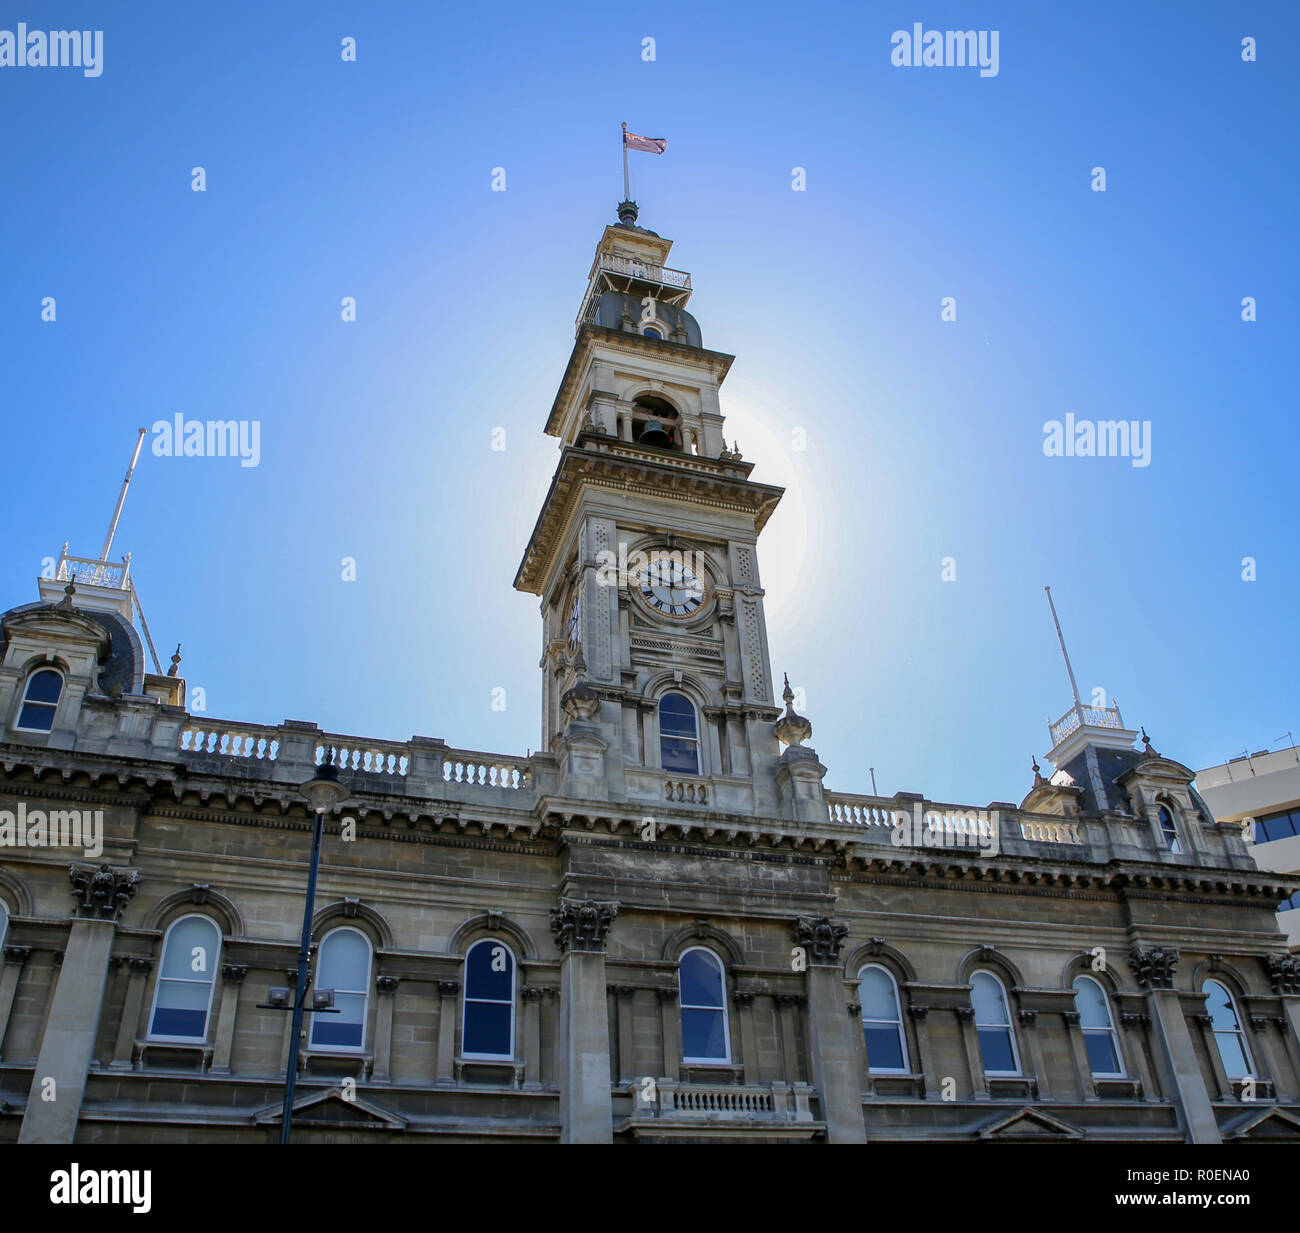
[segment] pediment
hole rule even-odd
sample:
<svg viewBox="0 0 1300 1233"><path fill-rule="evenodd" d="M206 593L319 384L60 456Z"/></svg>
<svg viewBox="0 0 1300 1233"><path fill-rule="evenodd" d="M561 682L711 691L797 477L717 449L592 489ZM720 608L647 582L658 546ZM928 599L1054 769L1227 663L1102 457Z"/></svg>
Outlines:
<svg viewBox="0 0 1300 1233"><path fill-rule="evenodd" d="M406 1120L361 1097L345 1098L341 1087L336 1086L323 1091L306 1093L294 1100L294 1124L317 1126L336 1126L391 1130L404 1130L407 1124ZM271 1125L280 1123L283 1115L282 1102L259 1111L253 1119L256 1125Z"/></svg>
<svg viewBox="0 0 1300 1233"><path fill-rule="evenodd" d="M1255 1142L1300 1142L1300 1117L1281 1109L1274 1107L1249 1114L1224 1135L1226 1139L1239 1141L1244 1140Z"/></svg>
<svg viewBox="0 0 1300 1233"><path fill-rule="evenodd" d="M976 1132L976 1137L986 1140L1017 1141L1034 1140L1051 1141L1084 1139L1084 1132L1078 1128L1037 1108L1026 1106L1013 1113L991 1121Z"/></svg>

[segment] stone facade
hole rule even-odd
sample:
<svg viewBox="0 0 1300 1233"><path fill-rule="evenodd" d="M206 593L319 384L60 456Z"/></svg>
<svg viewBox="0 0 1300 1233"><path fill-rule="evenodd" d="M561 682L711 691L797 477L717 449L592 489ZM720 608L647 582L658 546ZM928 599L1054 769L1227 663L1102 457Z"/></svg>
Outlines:
<svg viewBox="0 0 1300 1233"><path fill-rule="evenodd" d="M328 815L313 927L318 986L333 987L338 1018L309 1014L300 1059L293 1135L302 1141L724 1141L1300 1139L1300 959L1287 955L1272 910L1297 884L1256 869L1238 829L1216 826L1184 766L1134 742L1115 712L1077 706L1052 728L1054 775L1036 778L1024 801L966 810L902 792L892 798L826 792L808 721L775 699L756 543L781 491L749 480L750 465L724 441L717 392L732 358L708 351L689 312L690 277L664 267L670 245L625 213L601 238L568 369L546 427L563 442L555 480L515 580L543 603L543 751L526 759L458 750L434 738L375 743L292 721L275 727L210 722L186 712L183 679L145 672L124 570L66 557L36 602L5 613L0 671L0 896L6 919L0 982L0 1140L61 1142L264 1142L278 1137L291 1021L271 992L294 984L313 818L299 788L330 762L351 794ZM34 827L68 826L102 822L102 844L52 847ZM1081 976L1102 991L1103 1028L1075 990ZM1207 998L1207 981L1229 992L1236 1035ZM57 699L43 708L33 682L41 671L58 675ZM352 960L325 954L346 933ZM611 581L609 559L635 562Z"/></svg>

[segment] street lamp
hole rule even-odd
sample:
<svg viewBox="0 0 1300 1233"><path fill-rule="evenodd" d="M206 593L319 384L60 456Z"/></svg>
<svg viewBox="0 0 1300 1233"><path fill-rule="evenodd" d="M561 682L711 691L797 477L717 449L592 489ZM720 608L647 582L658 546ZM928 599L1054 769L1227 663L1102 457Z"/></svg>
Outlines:
<svg viewBox="0 0 1300 1233"><path fill-rule="evenodd" d="M289 1143L304 1010L307 994L312 920L325 814L348 797L350 792L339 780L338 770L334 762L336 751L331 748L314 777L299 788L316 815L303 921L296 988L293 992L293 1017L280 1138L282 1144ZM317 990L312 1005L313 1013L341 1013L332 1009L333 990ZM271 990L271 1007L287 1010L287 998L273 996L281 990Z"/></svg>

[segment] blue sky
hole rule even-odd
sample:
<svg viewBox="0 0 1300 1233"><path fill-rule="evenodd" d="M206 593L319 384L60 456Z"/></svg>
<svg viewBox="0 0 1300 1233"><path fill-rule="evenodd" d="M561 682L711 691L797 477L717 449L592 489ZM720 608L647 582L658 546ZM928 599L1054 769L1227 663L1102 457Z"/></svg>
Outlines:
<svg viewBox="0 0 1300 1233"><path fill-rule="evenodd" d="M1051 583L1084 695L1101 687L1163 752L1197 768L1296 730L1295 430L1297 11L1293 4L1090 4L1085 11L1033 4L605 6L279 5L41 4L0 14L0 27L102 28L105 70L0 69L5 138L0 344L9 489L0 559L0 607L32 601L43 556L97 553L138 427L174 417L260 420L261 464L143 454L119 531L161 654L183 641L184 675L206 691L207 717L266 723L310 718L329 731L400 740L419 732L464 748L519 754L540 741L538 601L510 587L558 451L541 430L567 358L593 248L621 193L619 124L670 141L664 157L631 156L642 223L677 242L669 263L692 272L705 345L738 356L722 395L728 435L787 496L759 542L774 668L802 686L829 787L913 791L960 804L1019 799L1070 694L1041 587ZM999 30L999 71L891 66L891 33L924 28ZM1150 421L1151 461L1043 456L1043 424L1066 417ZM340 321L342 297L356 297L357 322ZM1241 62L1244 36L1258 40L1258 62ZM192 167L205 167L207 192L191 192ZM343 37L357 39L357 62L340 60Z"/></svg>

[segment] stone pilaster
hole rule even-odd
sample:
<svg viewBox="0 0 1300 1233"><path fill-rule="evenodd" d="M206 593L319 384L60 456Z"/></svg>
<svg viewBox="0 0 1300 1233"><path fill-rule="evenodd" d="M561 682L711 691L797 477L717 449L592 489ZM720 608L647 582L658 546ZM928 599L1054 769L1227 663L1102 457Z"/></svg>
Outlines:
<svg viewBox="0 0 1300 1233"><path fill-rule="evenodd" d="M540 1003L544 991L542 987L525 985L521 990L524 1006L524 1056L525 1066L524 1087L531 1089L541 1088L541 1034Z"/></svg>
<svg viewBox="0 0 1300 1233"><path fill-rule="evenodd" d="M211 1072L227 1075L231 1070L231 1060L239 997L248 969L246 965L227 963L221 966L222 983L220 1004L217 1018Z"/></svg>
<svg viewBox="0 0 1300 1233"><path fill-rule="evenodd" d="M675 986L656 989L661 1004L661 1027L663 1055L663 1077L676 1081L680 1076L680 1065L682 1049L680 1016L676 1008L679 994L679 990Z"/></svg>
<svg viewBox="0 0 1300 1233"><path fill-rule="evenodd" d="M564 899L551 912L551 927L561 954L561 1011L558 1038L561 1133L562 1143L612 1143L612 1099L608 1017L605 974L605 940L619 905L591 900Z"/></svg>
<svg viewBox="0 0 1300 1233"><path fill-rule="evenodd" d="M130 957L125 960L128 970L128 984L113 1057L109 1069L132 1069L134 1060L134 1044L139 1027L149 975L154 967L154 959L146 957Z"/></svg>
<svg viewBox="0 0 1300 1233"><path fill-rule="evenodd" d="M372 1078L375 1082L386 1083L391 1082L392 1033L395 993L400 981L399 977L388 975L376 976L376 1021Z"/></svg>
<svg viewBox="0 0 1300 1233"><path fill-rule="evenodd" d="M1221 1139L1211 1101L1177 992L1173 988L1173 974L1179 959L1178 948L1134 945L1129 949L1128 960L1138 984L1145 992L1152 1023L1155 1059L1163 1089L1178 1105L1187 1137L1192 1142L1219 1143Z"/></svg>
<svg viewBox="0 0 1300 1233"><path fill-rule="evenodd" d="M460 982L453 980L438 981L439 1005L439 1018L436 1079L439 1083L455 1083L455 1072L454 1068L456 1024L458 1008L457 999L461 987Z"/></svg>
<svg viewBox="0 0 1300 1233"><path fill-rule="evenodd" d="M827 1139L833 1143L866 1143L861 1097L862 1082L854 1038L859 1022L849 1014L840 953L848 928L827 918L798 918L793 925L795 939L807 954L806 985L808 993L809 1048L813 1071L813 1083L818 1092L822 1114L827 1126Z"/></svg>
<svg viewBox="0 0 1300 1233"><path fill-rule="evenodd" d="M0 1057L3 1056L3 1045L23 968L33 950L32 946L11 945L4 947L4 965L0 972Z"/></svg>
<svg viewBox="0 0 1300 1233"><path fill-rule="evenodd" d="M733 995L741 1038L741 1059L746 1084L757 1082L759 1071L753 1005L755 994L748 991L737 991Z"/></svg>
<svg viewBox="0 0 1300 1233"><path fill-rule="evenodd" d="M616 1003L618 1046L618 1082L630 1082L635 1078L634 1069L634 1051L633 1028L635 987L630 985L617 985L610 990L615 994Z"/></svg>
<svg viewBox="0 0 1300 1233"><path fill-rule="evenodd" d="M139 874L127 869L72 865L69 870L75 912L47 1018L18 1141L32 1143L73 1143L101 1012L117 918L136 891Z"/></svg>

